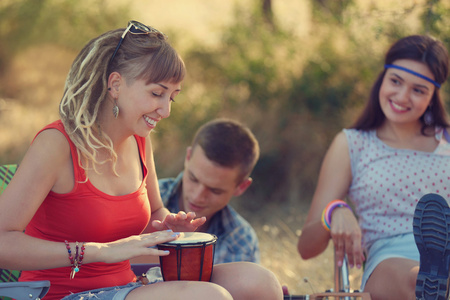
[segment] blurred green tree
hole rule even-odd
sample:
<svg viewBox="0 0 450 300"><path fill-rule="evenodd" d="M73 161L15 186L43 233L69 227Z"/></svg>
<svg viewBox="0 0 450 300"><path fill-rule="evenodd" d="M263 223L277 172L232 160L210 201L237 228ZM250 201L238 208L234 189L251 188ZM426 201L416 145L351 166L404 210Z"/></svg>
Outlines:
<svg viewBox="0 0 450 300"><path fill-rule="evenodd" d="M82 45L95 36L109 29L125 25L129 15L129 6L123 5L108 6L105 0L21 0L5 0L0 3L0 38L2 42L0 46L0 72L7 70L7 64L11 57L19 52L36 45L50 43L78 51Z"/></svg>
<svg viewBox="0 0 450 300"><path fill-rule="evenodd" d="M197 47L186 52L185 57L192 82L187 80L184 99L190 104L175 108L170 122L164 124L166 132L178 130L177 136L188 144L196 128L203 122L218 116L226 116L239 119L251 127L261 144L261 158L253 173L255 182L247 196L256 201L245 201L245 205L254 210L261 207L261 199L288 203L309 199L313 193L322 158L331 140L338 131L352 123L360 107L364 105L373 81L382 69L383 55L389 44L403 35L418 33L404 19L430 6L407 6L393 18L385 12L374 9L362 13L354 0L312 2L314 34L302 39L288 29L279 27L276 14L271 16L271 22L267 22L267 13L264 7L264 1L255 1L253 10L247 10L237 5L235 11L235 22L223 31L221 45L216 48ZM436 16L431 20L439 20L442 10L432 10ZM426 22L418 30L425 34Z"/></svg>

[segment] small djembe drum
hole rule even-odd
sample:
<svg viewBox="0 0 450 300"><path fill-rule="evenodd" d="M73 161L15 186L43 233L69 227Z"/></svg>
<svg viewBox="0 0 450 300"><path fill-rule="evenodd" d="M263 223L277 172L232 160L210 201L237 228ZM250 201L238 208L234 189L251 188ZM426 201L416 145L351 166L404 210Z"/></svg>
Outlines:
<svg viewBox="0 0 450 300"><path fill-rule="evenodd" d="M217 239L215 235L197 232L183 232L177 240L165 243L159 244L158 247L159 250L167 250L171 253L166 256L160 256L160 266L164 281L182 280L197 281L210 281L212 275L214 259L215 246Z"/></svg>

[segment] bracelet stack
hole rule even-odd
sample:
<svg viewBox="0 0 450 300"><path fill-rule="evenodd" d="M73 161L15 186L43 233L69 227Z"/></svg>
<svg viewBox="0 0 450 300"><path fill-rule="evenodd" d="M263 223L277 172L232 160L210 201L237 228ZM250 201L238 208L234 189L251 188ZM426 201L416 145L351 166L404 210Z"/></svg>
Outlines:
<svg viewBox="0 0 450 300"><path fill-rule="evenodd" d="M79 244L77 241L76 244L75 256L72 255L72 253L70 245L66 239L65 242L66 248L68 252L68 257L70 262L72 266L70 274L70 279L74 278L77 272L79 272L83 260L85 247L84 243L81 243L81 247L80 249Z"/></svg>
<svg viewBox="0 0 450 300"><path fill-rule="evenodd" d="M331 227L331 218L333 210L340 207L345 207L351 210L350 206L344 201L340 200L337 199L330 202L325 208L322 212L321 221L323 226L326 231L330 231Z"/></svg>

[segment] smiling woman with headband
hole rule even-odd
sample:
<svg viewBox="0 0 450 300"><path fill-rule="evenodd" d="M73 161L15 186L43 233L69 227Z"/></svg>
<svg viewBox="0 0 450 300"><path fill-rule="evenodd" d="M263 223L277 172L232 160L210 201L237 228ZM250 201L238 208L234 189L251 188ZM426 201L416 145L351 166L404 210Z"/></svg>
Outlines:
<svg viewBox="0 0 450 300"><path fill-rule="evenodd" d="M450 250L443 246L435 246L434 260L430 260L429 252L417 249L428 249L426 243L419 239L417 246L414 234L421 232L421 217L415 215L415 206L421 198L430 193L440 193L449 199L448 176L450 161L450 138L446 111L440 96L440 86L447 80L449 61L448 53L442 42L425 35L413 35L398 40L387 52L383 68L374 84L367 104L353 126L338 133L324 158L312 204L298 242L298 250L303 258L311 258L323 252L331 238L336 249L337 259L341 264L345 253L350 265L361 268L364 262L364 271L361 289L370 293L372 300L407 299L445 299L448 287L449 266L441 262L450 260ZM438 244L447 245L446 233L439 233ZM434 221L443 229L450 228L444 219ZM432 286L435 298L430 298L428 287ZM415 227L413 235L413 219L415 219ZM349 203L341 200L348 198Z"/></svg>
<svg viewBox="0 0 450 300"><path fill-rule="evenodd" d="M11 182L0 197L0 268L23 270L20 281L50 280L52 286L44 299L183 299L282 299L282 289L273 273L262 267L251 263L224 264L216 265L210 282L194 281L179 281L163 282L162 277L156 277L147 285L137 281L130 267L129 259L141 256L166 256L169 252L156 249L156 245L177 240L182 231L194 231L205 222L205 218L196 218L194 213L169 213L161 201L153 157L150 133L162 119L169 117L172 103L180 92L185 73L185 63L167 41L167 36L158 30L132 20L126 28L109 31L90 41L81 51L74 61L68 75L60 105L60 119L48 125L38 132Z"/></svg>

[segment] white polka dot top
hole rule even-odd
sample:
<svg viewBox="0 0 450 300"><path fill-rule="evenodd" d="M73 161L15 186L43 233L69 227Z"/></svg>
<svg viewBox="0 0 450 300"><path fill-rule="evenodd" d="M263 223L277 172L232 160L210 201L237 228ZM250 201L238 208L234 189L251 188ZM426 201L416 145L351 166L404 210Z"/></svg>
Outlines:
<svg viewBox="0 0 450 300"><path fill-rule="evenodd" d="M362 131L354 129L344 129L348 142L351 162L352 180L348 195L355 208L363 234L363 245L368 246L377 239L412 232L412 223L415 206L418 201L425 193L436 193L442 195L445 199L450 199L450 146L449 142L450 138L446 130L436 129L436 138L440 143L433 153L404 149L398 149L388 146L376 136L376 131Z"/></svg>

